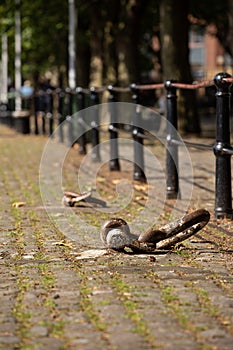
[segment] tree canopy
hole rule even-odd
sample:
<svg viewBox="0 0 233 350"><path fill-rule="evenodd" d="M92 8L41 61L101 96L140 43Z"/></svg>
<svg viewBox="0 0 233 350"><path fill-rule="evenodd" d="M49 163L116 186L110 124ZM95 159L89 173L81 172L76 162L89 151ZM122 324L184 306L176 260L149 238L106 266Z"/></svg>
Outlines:
<svg viewBox="0 0 233 350"><path fill-rule="evenodd" d="M98 83L102 83L106 81L120 82L139 81L153 65L156 58L160 61L160 53L154 51L151 40L155 33L159 34L159 7L165 0L100 0L76 0L76 4L78 16L77 41L77 75L79 84L88 84L90 80L95 82L94 75L100 70L101 76ZM22 59L23 77L28 78L37 72L41 74L48 69L56 69L60 75L66 71L67 63L68 27L68 1L60 0L39 0L35 1L21 0L22 36ZM229 3L219 0L191 0L175 4L179 10L173 16L179 16L186 10L204 26L213 21L217 25L219 39L227 38L228 24L227 11ZM14 69L13 63L14 51L14 26L15 0L1 0L0 5L0 33L8 33L9 59L9 70L12 77ZM223 42L224 46L231 52L228 39ZM173 21L178 23L179 17ZM174 37L176 29L180 26L174 28Z"/></svg>
<svg viewBox="0 0 233 350"><path fill-rule="evenodd" d="M233 55L233 14L232 1L208 0L148 0L75 0L77 11L76 59L77 85L85 87L92 85L98 86L107 84L126 85L133 82L146 82L150 79L164 80L170 76L184 82L191 82L192 78L189 63L188 34L190 23L190 18L200 26L205 27L210 23L215 23L217 30L216 35L229 53ZM49 70L56 73L59 78L59 85L67 86L68 46L68 0L39 0L35 1L21 0L20 4L22 35L22 75L24 79L35 79ZM0 32L8 34L9 66L9 73L13 81L14 77L14 19L17 0L0 0ZM157 67L157 75L151 77L149 73L153 67ZM192 126L191 120L196 120L192 112L187 124ZM153 39L157 36L159 44L155 50ZM198 131L198 126L194 123L192 127ZM169 36L170 44L166 41Z"/></svg>

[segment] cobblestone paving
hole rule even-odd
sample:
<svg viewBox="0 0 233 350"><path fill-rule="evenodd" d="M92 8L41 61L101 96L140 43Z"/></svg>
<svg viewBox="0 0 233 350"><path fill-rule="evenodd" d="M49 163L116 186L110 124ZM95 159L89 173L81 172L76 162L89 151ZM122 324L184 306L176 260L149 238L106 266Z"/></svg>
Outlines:
<svg viewBox="0 0 233 350"><path fill-rule="evenodd" d="M96 247L102 250L98 235L89 232L84 245L81 231L77 233L77 239L71 239L67 232L57 227L51 219L41 199L38 177L42 152L47 141L46 136L22 136L0 125L0 146L1 152L0 187L0 274L0 349L44 349L48 350L69 349L91 350L95 349L124 350L128 349L215 350L232 349L233 339L233 251L232 247L233 237L232 221L216 221L213 217L214 195L214 157L205 151L190 150L194 170L195 180L193 192L189 207L190 210L204 207L212 212L210 223L198 234L172 251L138 255L109 252L98 257L82 259L80 253ZM64 172L65 182L71 187L75 182L77 164L81 159L74 147L67 157L67 168ZM80 206L74 209L75 213L95 223L98 229L104 217L108 217L108 213L100 214L91 207ZM103 172L99 177L99 184L102 191L108 197L114 192L113 185L123 175L113 172L105 182ZM138 188L135 202L124 211L127 218L139 211L138 207L143 200L144 188ZM60 205L52 211L61 219L65 209ZM161 223L166 222L170 217L165 215L160 218ZM171 203L167 203L165 208L168 214ZM81 225L77 230L83 231ZM51 184L54 177L51 173ZM24 202L18 207L18 202Z"/></svg>

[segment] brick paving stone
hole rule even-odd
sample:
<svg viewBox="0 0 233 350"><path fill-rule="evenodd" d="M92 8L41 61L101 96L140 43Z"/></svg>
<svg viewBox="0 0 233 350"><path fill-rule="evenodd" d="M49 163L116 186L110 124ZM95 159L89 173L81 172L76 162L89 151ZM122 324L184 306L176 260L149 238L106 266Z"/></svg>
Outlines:
<svg viewBox="0 0 233 350"><path fill-rule="evenodd" d="M190 210L204 207L210 211L211 217L209 225L174 251L160 253L135 255L109 252L98 258L80 258L80 253L90 249L104 250L99 237L100 224L112 214L101 209L83 205L73 209L64 208L61 203L62 191L57 172L63 170L63 186L76 189L78 167L83 159L74 147L67 154L63 164L58 156L68 151L67 146L51 141L53 152L44 152L47 141L45 136L21 135L0 125L1 164L0 169L0 321L0 349L79 349L83 350L102 349L112 350L145 349L182 349L225 350L232 349L233 335L233 314L232 221L218 221L213 218L214 196L214 156L208 152L190 149L194 175L194 184L191 198L185 197L190 185L187 174L183 173L182 186L183 197L172 214L173 201L164 205L162 198L154 198L154 204L148 209L152 216L157 212L165 212L159 219L162 224L172 219L172 215L181 215L182 207L188 205ZM96 179L104 197L111 201L115 194L115 186L122 177L130 183L132 175L132 163L121 161L122 173L109 173L106 167L100 168ZM141 219L134 227L139 231L145 226L146 218L141 214L146 190L142 188L129 206L118 211L133 224L134 216ZM88 161L86 165L86 180L90 180L98 166ZM165 153L156 147L155 152L162 165ZM185 169L185 158L181 149L181 170ZM14 208L11 204L25 201L25 206ZM41 164L41 155L47 156L45 164ZM162 170L157 170L157 176L162 175ZM40 189L48 191L41 196ZM152 168L149 177L154 177ZM39 173L41 182L39 187Z"/></svg>

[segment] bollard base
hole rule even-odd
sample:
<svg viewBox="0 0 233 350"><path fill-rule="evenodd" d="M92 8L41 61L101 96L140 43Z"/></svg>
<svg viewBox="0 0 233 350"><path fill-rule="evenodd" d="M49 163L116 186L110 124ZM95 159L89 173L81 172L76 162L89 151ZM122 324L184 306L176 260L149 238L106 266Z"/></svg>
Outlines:
<svg viewBox="0 0 233 350"><path fill-rule="evenodd" d="M147 183L147 179L144 173L145 172L134 172L133 179L135 181L141 181L139 182Z"/></svg>
<svg viewBox="0 0 233 350"><path fill-rule="evenodd" d="M111 161L110 159L109 166L110 171L120 171L120 167L119 160L117 159L112 159Z"/></svg>
<svg viewBox="0 0 233 350"><path fill-rule="evenodd" d="M179 190L175 189L172 187L167 187L166 192L166 198L169 199L181 199L181 194Z"/></svg>
<svg viewBox="0 0 233 350"><path fill-rule="evenodd" d="M233 209L228 209L224 210L223 208L215 208L215 218L218 219L228 219L232 220L233 218Z"/></svg>
<svg viewBox="0 0 233 350"><path fill-rule="evenodd" d="M92 153L91 159L93 163L97 163L101 161L101 159L99 155L93 154Z"/></svg>
<svg viewBox="0 0 233 350"><path fill-rule="evenodd" d="M13 125L12 112L8 111L0 111L0 124L7 126L11 128L13 127Z"/></svg>
<svg viewBox="0 0 233 350"><path fill-rule="evenodd" d="M86 155L87 153L86 148L79 145L78 152L80 155Z"/></svg>
<svg viewBox="0 0 233 350"><path fill-rule="evenodd" d="M12 112L13 122L13 126L17 132L24 134L30 134L30 112L26 110L23 110L19 111L14 111Z"/></svg>

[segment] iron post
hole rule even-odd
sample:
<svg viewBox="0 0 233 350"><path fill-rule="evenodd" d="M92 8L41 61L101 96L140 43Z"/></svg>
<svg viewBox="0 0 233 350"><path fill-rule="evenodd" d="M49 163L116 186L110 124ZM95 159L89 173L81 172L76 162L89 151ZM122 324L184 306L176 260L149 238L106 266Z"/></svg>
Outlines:
<svg viewBox="0 0 233 350"><path fill-rule="evenodd" d="M53 117L53 93L51 89L48 89L47 91L48 97L47 116L49 123L49 136L52 137L53 135L54 118Z"/></svg>
<svg viewBox="0 0 233 350"><path fill-rule="evenodd" d="M78 141L79 145L79 149L78 150L79 154L83 154L83 155L87 153L86 148L86 131L84 126L83 113L85 112L79 112L85 109L85 95L82 88L80 87L79 86L76 90L77 94L77 102L78 116L78 120L79 136L80 134Z"/></svg>
<svg viewBox="0 0 233 350"><path fill-rule="evenodd" d="M110 120L109 128L110 140L110 158L109 167L110 171L120 171L119 157L118 152L118 140L117 121L117 117L116 104L113 102L116 102L116 92L114 91L112 85L108 86L109 96L108 100L109 104Z"/></svg>
<svg viewBox="0 0 233 350"><path fill-rule="evenodd" d="M231 173L231 155L224 152L224 148L229 149L231 148L230 141L230 98L231 94L230 92L231 82L226 81L226 78L231 78L231 75L224 73L218 73L214 78L214 82L216 86L217 90L216 95L216 141L213 147L213 150L216 158L215 201L215 218L233 218L232 203Z"/></svg>
<svg viewBox="0 0 233 350"><path fill-rule="evenodd" d="M173 81L167 80L165 83L165 87L167 92L166 96L167 116L167 135L166 158L166 177L167 175L166 184L166 193L167 199L177 199L179 190L178 165L178 146L171 142L176 137L177 123L177 101L176 88L172 85Z"/></svg>
<svg viewBox="0 0 233 350"><path fill-rule="evenodd" d="M34 130L35 135L38 135L39 134L38 119L38 112L39 100L39 96L36 94L34 97L34 124L35 129Z"/></svg>
<svg viewBox="0 0 233 350"><path fill-rule="evenodd" d="M65 121L64 114L64 98L65 94L64 93L61 89L57 89L56 92L58 96L58 130L59 142L63 143L64 141L63 125L64 119Z"/></svg>
<svg viewBox="0 0 233 350"><path fill-rule="evenodd" d="M66 121L68 129L67 131L68 133L68 147L73 147L74 143L73 126L72 113L73 115L73 96L72 92L70 88L66 88L67 106L67 110Z"/></svg>
<svg viewBox="0 0 233 350"><path fill-rule="evenodd" d="M93 108L90 108L91 120L91 134L92 154L92 158L93 162L98 162L100 161L99 142L99 118L98 114L99 106L98 108L99 101L99 97L95 87L91 87L90 90L90 106Z"/></svg>
<svg viewBox="0 0 233 350"><path fill-rule="evenodd" d="M144 161L143 138L142 136L144 132L143 128L140 127L141 121L141 111L140 100L139 91L134 83L130 86L131 87L132 97L133 102L135 105L133 110L132 127L132 134L134 149L134 168L133 179L136 181L147 182L146 177L144 171Z"/></svg>

